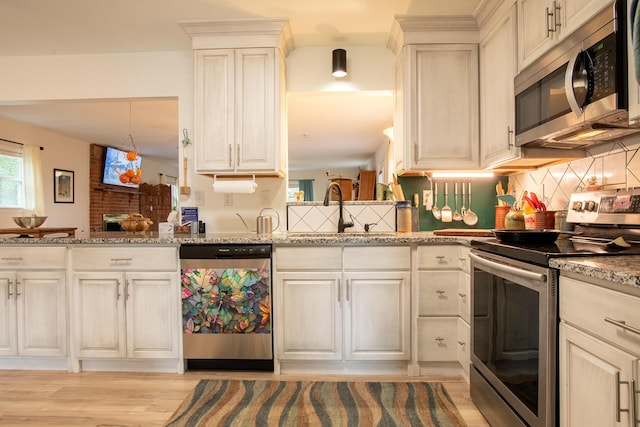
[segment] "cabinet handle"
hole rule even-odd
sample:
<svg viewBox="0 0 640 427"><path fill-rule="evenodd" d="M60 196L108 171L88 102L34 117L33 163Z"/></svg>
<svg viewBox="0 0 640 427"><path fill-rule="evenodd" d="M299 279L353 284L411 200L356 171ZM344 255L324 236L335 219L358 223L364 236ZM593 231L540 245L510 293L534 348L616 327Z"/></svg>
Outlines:
<svg viewBox="0 0 640 427"><path fill-rule="evenodd" d="M340 302L341 302L341 279L338 279L338 290L337 301Z"/></svg>
<svg viewBox="0 0 640 427"><path fill-rule="evenodd" d="M11 291L11 286L13 283L13 282L9 280L8 282L7 291L7 299L10 300L13 294Z"/></svg>
<svg viewBox="0 0 640 427"><path fill-rule="evenodd" d="M618 320L612 319L608 317L605 317L604 321L610 323L623 329L639 335L640 335L640 329L630 326L626 324L626 321L622 320Z"/></svg>
<svg viewBox="0 0 640 427"><path fill-rule="evenodd" d="M466 343L462 341L457 341L460 346L463 347L467 344Z"/></svg>
<svg viewBox="0 0 640 427"><path fill-rule="evenodd" d="M418 146L417 141L414 140L414 145L413 143L414 149L414 162L417 163L418 161Z"/></svg>
<svg viewBox="0 0 640 427"><path fill-rule="evenodd" d="M23 258L21 257L1 257L2 261L16 263L22 262Z"/></svg>
<svg viewBox="0 0 640 427"><path fill-rule="evenodd" d="M117 288L116 303L117 305L117 301L120 299L121 295L120 290L121 283L118 279L117 281Z"/></svg>
<svg viewBox="0 0 640 427"><path fill-rule="evenodd" d="M349 302L350 300L350 294L349 296L350 290L350 281L348 278L346 281L346 301Z"/></svg>
<svg viewBox="0 0 640 427"><path fill-rule="evenodd" d="M554 31L558 31L558 27L559 29L561 26L561 22L560 24L559 19L561 8L560 3L557 1L553 1L553 7L554 11L553 16Z"/></svg>
<svg viewBox="0 0 640 427"><path fill-rule="evenodd" d="M125 282L125 299L128 300L130 296L129 290L130 282L131 281L127 280Z"/></svg>
<svg viewBox="0 0 640 427"><path fill-rule="evenodd" d="M512 142L512 136L514 132L511 128L510 126L507 126L508 148L510 148L514 147L514 145Z"/></svg>
<svg viewBox="0 0 640 427"><path fill-rule="evenodd" d="M442 290L436 290L435 292L437 293L439 297L444 297L446 292Z"/></svg>
<svg viewBox="0 0 640 427"><path fill-rule="evenodd" d="M436 337L435 340L436 341L438 342L438 345L442 345L444 340L445 340L444 338L440 337Z"/></svg>
<svg viewBox="0 0 640 427"><path fill-rule="evenodd" d="M239 167L240 165L240 144L236 144L236 166Z"/></svg>
<svg viewBox="0 0 640 427"><path fill-rule="evenodd" d="M445 264L446 263L445 256L436 256L437 263L441 264Z"/></svg>
<svg viewBox="0 0 640 427"><path fill-rule="evenodd" d="M630 384L632 392L632 398L631 405L632 415L633 425L640 423L640 421L636 417L637 411L636 400L636 396L639 392L637 390L636 383L634 379L630 379Z"/></svg>
<svg viewBox="0 0 640 427"><path fill-rule="evenodd" d="M132 258L112 258L110 259L112 263L130 263L132 260Z"/></svg>
<svg viewBox="0 0 640 427"><path fill-rule="evenodd" d="M465 299L467 295L462 293L458 293L459 296L464 299L464 297Z"/></svg>
<svg viewBox="0 0 640 427"><path fill-rule="evenodd" d="M232 167L232 146L230 143L228 146L228 166L231 167Z"/></svg>
<svg viewBox="0 0 640 427"><path fill-rule="evenodd" d="M20 281L18 278L15 283L15 292L16 298L21 295L20 291L19 290Z"/></svg>
<svg viewBox="0 0 640 427"><path fill-rule="evenodd" d="M620 398L620 385L629 385L633 392L633 387L632 381L620 381L620 374L619 370L616 374L616 391L615 395L616 405L616 420L619 424L621 421L621 413L624 412L630 413L631 415L635 416L633 413L633 409L630 408L626 409L622 409L620 405L621 405ZM635 401L635 396L632 395L634 399Z"/></svg>
<svg viewBox="0 0 640 427"><path fill-rule="evenodd" d="M555 27L553 30L551 27L549 18L553 18L554 19L554 23L555 25L555 20L553 11L550 12L550 11L549 7L546 7L545 10L546 31L546 37L549 38L551 33L555 31Z"/></svg>

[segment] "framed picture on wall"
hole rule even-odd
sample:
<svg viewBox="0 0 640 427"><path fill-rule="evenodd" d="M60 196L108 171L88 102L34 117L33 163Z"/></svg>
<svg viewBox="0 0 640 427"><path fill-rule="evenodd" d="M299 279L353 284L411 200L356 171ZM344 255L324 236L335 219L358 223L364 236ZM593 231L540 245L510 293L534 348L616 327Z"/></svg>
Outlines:
<svg viewBox="0 0 640 427"><path fill-rule="evenodd" d="M54 169L54 203L74 203L74 172L72 171L58 169Z"/></svg>

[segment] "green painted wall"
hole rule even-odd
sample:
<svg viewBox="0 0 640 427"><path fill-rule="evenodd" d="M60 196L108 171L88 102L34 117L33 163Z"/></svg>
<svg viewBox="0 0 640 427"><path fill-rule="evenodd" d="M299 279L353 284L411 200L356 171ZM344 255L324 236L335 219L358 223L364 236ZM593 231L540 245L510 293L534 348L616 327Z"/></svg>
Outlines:
<svg viewBox="0 0 640 427"><path fill-rule="evenodd" d="M415 193L419 195L419 209L420 231L429 231L443 229L495 229L495 207L497 203L496 192L496 184L501 181L506 190L508 178L504 177L466 179L435 179L438 185L438 199L437 206L441 209L444 204L445 197L444 192L445 182L448 183L449 190L448 203L452 210L455 211L454 196L454 183L458 181L458 189L460 194L462 182L471 183L472 190L471 201L471 207L478 217L478 223L474 226L468 226L462 221L454 221L446 223L436 220L431 211L426 211L422 200L423 190L431 190L431 180L427 177L405 177L399 176L398 181L402 188L406 199L412 201ZM462 196L458 194L458 211L462 206ZM465 195L465 207L469 209L468 199Z"/></svg>

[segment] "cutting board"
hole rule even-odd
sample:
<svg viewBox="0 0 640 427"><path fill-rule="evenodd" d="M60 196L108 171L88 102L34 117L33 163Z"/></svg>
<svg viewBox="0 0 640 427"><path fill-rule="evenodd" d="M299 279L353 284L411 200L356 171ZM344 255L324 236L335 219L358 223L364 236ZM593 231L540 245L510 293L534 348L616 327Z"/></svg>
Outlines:
<svg viewBox="0 0 640 427"><path fill-rule="evenodd" d="M434 235L449 236L462 236L485 237L493 237L494 235L491 230L487 229L443 229L441 230L434 230L433 233Z"/></svg>

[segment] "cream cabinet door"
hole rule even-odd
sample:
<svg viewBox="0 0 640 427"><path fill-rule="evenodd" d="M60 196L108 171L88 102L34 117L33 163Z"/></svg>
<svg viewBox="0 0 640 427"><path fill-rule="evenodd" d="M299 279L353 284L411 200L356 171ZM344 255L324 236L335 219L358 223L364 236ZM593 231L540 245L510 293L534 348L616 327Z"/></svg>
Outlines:
<svg viewBox="0 0 640 427"><path fill-rule="evenodd" d="M18 353L23 356L67 356L67 312L66 275L64 271L24 271L17 273L15 293L17 303Z"/></svg>
<svg viewBox="0 0 640 427"><path fill-rule="evenodd" d="M556 14L560 5L557 0L518 0L517 4L518 26L518 60L519 70L522 70L532 63L555 44L557 39L556 32L560 27L560 17Z"/></svg>
<svg viewBox="0 0 640 427"><path fill-rule="evenodd" d="M16 277L15 272L9 271L0 271L0 355L17 355L17 329L15 285Z"/></svg>
<svg viewBox="0 0 640 427"><path fill-rule="evenodd" d="M246 49L210 49L196 50L196 127L196 171L203 173L221 171L272 172L279 169L279 120L280 109L276 93L281 81L275 72L280 69L278 51L274 48L248 48Z"/></svg>
<svg viewBox="0 0 640 427"><path fill-rule="evenodd" d="M613 7L613 0L556 0L561 6L561 12L559 17L561 24L559 35L561 40L565 38L579 28L591 18L601 11L606 7ZM627 3L631 4L631 0Z"/></svg>
<svg viewBox="0 0 640 427"><path fill-rule="evenodd" d="M76 315L74 321L76 357L122 357L126 356L125 287L125 280L124 273L116 272L84 272L74 274L73 287ZM147 326L153 329L152 325Z"/></svg>
<svg viewBox="0 0 640 427"><path fill-rule="evenodd" d="M635 425L630 416L635 412L631 409L633 396L631 392L634 375L634 367L638 362L637 358L597 339L561 322L559 343L560 361L559 369L560 389L560 425L564 427L607 426L617 426L621 427Z"/></svg>
<svg viewBox="0 0 640 427"><path fill-rule="evenodd" d="M409 86L404 95L406 109L404 115L405 137L404 135L405 165L410 170L466 169L479 167L479 136L478 51L477 44L430 44L428 45L408 45L408 64L410 75Z"/></svg>
<svg viewBox="0 0 640 427"><path fill-rule="evenodd" d="M379 271L377 272L349 272L344 274L345 284L344 294L345 314L345 360L408 360L410 356L410 273L402 271Z"/></svg>
<svg viewBox="0 0 640 427"><path fill-rule="evenodd" d="M176 316L177 310L176 304L179 293L179 279L177 273L148 272L126 273L125 299L127 332L127 356L133 358L156 358L177 357L178 351L179 321Z"/></svg>
<svg viewBox="0 0 640 427"><path fill-rule="evenodd" d="M341 272L278 272L276 276L276 285L274 299L278 301L277 307L279 307L275 321L278 359L283 360L342 360L342 334L343 326L341 286Z"/></svg>
<svg viewBox="0 0 640 427"><path fill-rule="evenodd" d="M520 149L515 147L515 136L514 77L517 73L516 33L517 33L516 5L512 4L509 8L501 12L490 22L489 27L479 45L480 67L480 95L481 163L481 168L491 168L518 157Z"/></svg>

